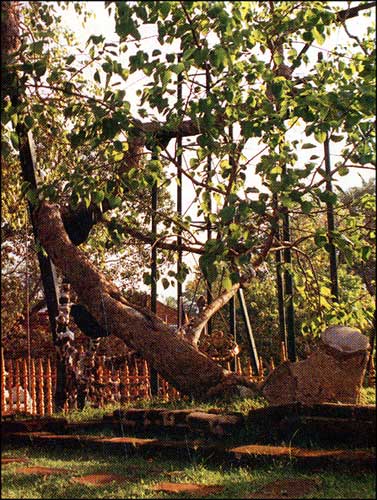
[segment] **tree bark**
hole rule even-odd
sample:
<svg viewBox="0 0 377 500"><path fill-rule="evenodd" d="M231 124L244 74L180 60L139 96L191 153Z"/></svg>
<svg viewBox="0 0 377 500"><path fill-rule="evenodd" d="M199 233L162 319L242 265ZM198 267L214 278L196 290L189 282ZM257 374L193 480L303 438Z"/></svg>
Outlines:
<svg viewBox="0 0 377 500"><path fill-rule="evenodd" d="M129 303L121 294L118 288L106 279L90 262L83 252L71 242L65 230L58 205L42 202L34 214L40 241L54 263L69 281L79 297L80 301L108 334L121 338L129 347L138 351L162 376L182 393L200 399L206 399L211 397L252 396L257 392L257 385L252 383L245 377L241 377L224 369L180 337L155 315L151 311Z"/></svg>

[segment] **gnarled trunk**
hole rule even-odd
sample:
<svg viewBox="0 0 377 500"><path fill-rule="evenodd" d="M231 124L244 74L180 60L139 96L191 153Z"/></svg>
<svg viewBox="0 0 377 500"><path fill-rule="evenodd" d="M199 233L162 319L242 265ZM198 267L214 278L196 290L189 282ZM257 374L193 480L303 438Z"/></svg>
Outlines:
<svg viewBox="0 0 377 500"><path fill-rule="evenodd" d="M81 302L109 335L114 335L120 338L130 347L137 350L162 376L184 394L199 398L235 395L253 395L257 389L256 385L246 379L224 369L180 337L150 311L131 304L123 297L117 287L108 281L90 262L83 252L70 241L63 225L59 206L43 202L34 214L40 241L54 263L69 281L76 292Z"/></svg>

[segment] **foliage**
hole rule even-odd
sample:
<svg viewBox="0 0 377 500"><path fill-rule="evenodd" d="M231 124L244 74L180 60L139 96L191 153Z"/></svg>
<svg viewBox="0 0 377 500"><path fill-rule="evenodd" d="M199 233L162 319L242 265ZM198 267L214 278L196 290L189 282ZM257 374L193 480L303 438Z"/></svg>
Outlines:
<svg viewBox="0 0 377 500"><path fill-rule="evenodd" d="M157 238L149 230L151 212L148 194L156 181L161 187L163 201L157 215L159 241L171 241L179 232L187 244L204 251L199 260L200 270L209 282L220 284L219 292L229 289L254 265L266 260L270 250L285 244L276 232L287 209L291 215L297 259L293 269L297 286L297 302L313 305L319 301L318 318L313 309L301 324L303 330L316 334L323 324L341 320L364 326L371 306L358 304L361 286L356 277L346 275L353 262L366 263L372 254L371 235L358 230L366 213L343 212L340 194L330 192L322 156L306 154L326 141L342 143L341 158L332 168L331 177L347 175L350 168L370 168L374 161L375 45L373 27L368 27L361 38L350 37L351 47L344 43L316 60L308 55L308 49L316 51L341 24L348 35L346 21L337 18L337 5L331 2L313 1L310 6L295 2L118 2L105 2L110 19L114 20L116 42L106 40L102 35L90 35L83 48L72 33L62 28L61 18L63 10L71 9L84 20L90 16L82 2L30 2L23 4L19 49L5 61L2 102L2 155L10 165L15 165L20 126L32 132L37 146L38 169L43 179L36 193L10 169L5 171L7 205L2 224L24 229L25 222L17 222L21 212L13 210L23 194L34 205L44 198L73 208L95 206L103 213L103 220L84 247L95 262L104 266L124 287L135 284L145 271L145 240ZM180 216L169 201L167 190L175 179L180 149L165 147L179 126L189 124L190 136L196 136L184 174L194 187L199 224L193 231L191 216ZM318 281L312 269L302 262L306 253L316 270L322 267L326 256L316 249L328 249L329 236L324 228L312 222L322 219L326 202L336 207L339 224L332 237L341 257L344 295L338 309L329 299L328 282L324 276ZM272 330L277 315L265 320L257 302L266 307L269 298L256 289L254 315ZM161 272L159 277L167 288L177 275L161 266L172 261L172 252L160 251ZM134 103L127 97L127 85L136 75L144 76ZM184 79L187 88L178 103L175 94L178 75ZM149 47L143 40L146 27L153 25L154 41ZM119 266L106 267L105 255L119 260ZM210 226L213 234L205 243L201 231ZM140 152L140 140L145 146L139 163L132 162ZM135 229L142 233L141 243L134 245ZM183 281L189 273L187 268L179 279ZM369 197L362 202L371 207ZM208 156L213 170L208 171Z"/></svg>

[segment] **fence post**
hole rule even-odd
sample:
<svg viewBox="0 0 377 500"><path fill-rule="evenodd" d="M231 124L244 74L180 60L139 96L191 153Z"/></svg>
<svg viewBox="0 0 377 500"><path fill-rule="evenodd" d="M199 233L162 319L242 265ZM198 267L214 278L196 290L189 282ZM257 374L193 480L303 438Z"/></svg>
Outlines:
<svg viewBox="0 0 377 500"><path fill-rule="evenodd" d="M29 394L28 389L29 385L28 380L28 369L27 360L25 357L22 361L23 368L22 372L23 378L23 384L24 404L24 412L27 413L29 412L28 403L28 398Z"/></svg>
<svg viewBox="0 0 377 500"><path fill-rule="evenodd" d="M283 340L281 343L281 348L280 353L281 361L282 363L286 361L287 361L287 351L286 344Z"/></svg>
<svg viewBox="0 0 377 500"><path fill-rule="evenodd" d="M6 384L6 377L5 373L6 371L5 366L4 353L2 348L1 350L1 409L2 413L5 413L6 409L6 400L5 396Z"/></svg>
<svg viewBox="0 0 377 500"><path fill-rule="evenodd" d="M34 358L31 358L30 363L31 361L30 374L31 378L30 385L31 389L32 409L31 408L32 415L36 415L37 414L36 395L36 377L35 362Z"/></svg>
<svg viewBox="0 0 377 500"><path fill-rule="evenodd" d="M13 410L13 381L14 377L13 360L9 358L8 363L8 388L9 396L8 407L8 411L11 413Z"/></svg>
<svg viewBox="0 0 377 500"><path fill-rule="evenodd" d="M275 365L273 357L270 358L269 369L271 373L275 368Z"/></svg>
<svg viewBox="0 0 377 500"><path fill-rule="evenodd" d="M21 408L20 401L20 360L16 358L15 363L15 378L16 398L16 411L20 413Z"/></svg>
<svg viewBox="0 0 377 500"><path fill-rule="evenodd" d="M127 359L126 359L123 366L122 374L123 384L123 388L121 396L121 403L128 403L130 400L130 386L129 369Z"/></svg>
<svg viewBox="0 0 377 500"><path fill-rule="evenodd" d="M47 413L48 415L52 415L53 411L53 407L52 388L52 376L50 358L47 358L46 375L46 379L47 385L46 389L47 393Z"/></svg>
<svg viewBox="0 0 377 500"><path fill-rule="evenodd" d="M43 359L39 358L38 363L38 371L39 393L39 400L38 413L41 417L45 415L44 394L44 372L42 360Z"/></svg>

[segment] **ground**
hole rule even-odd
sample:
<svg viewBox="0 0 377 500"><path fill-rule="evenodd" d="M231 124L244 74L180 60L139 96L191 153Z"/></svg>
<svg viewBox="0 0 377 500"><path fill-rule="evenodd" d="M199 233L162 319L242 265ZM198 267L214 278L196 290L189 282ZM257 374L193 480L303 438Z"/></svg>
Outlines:
<svg viewBox="0 0 377 500"><path fill-rule="evenodd" d="M276 463L255 468L213 466L210 462L199 459L193 455L191 460L168 460L156 457L152 457L108 456L93 451L89 453L82 449L62 453L59 449L55 451L28 447L14 449L8 446L3 449L3 456L27 457L28 463L17 463L3 466L2 475L2 498L128 498L176 498L176 494L153 491L153 487L163 482L188 483L222 486L223 490L208 496L212 498L249 498L271 482L286 479L313 479L318 485L313 492L308 494L305 498L375 498L375 477L373 473L359 473L322 471L300 472L292 466ZM122 475L128 480L124 483L112 483L99 486L87 486L73 482L71 478L98 473L108 473ZM15 474L16 468L37 466L69 469L69 474L42 476ZM181 492L178 498L189 498L192 494ZM304 496L298 490L296 498ZM283 491L283 498L289 498Z"/></svg>
<svg viewBox="0 0 377 500"><path fill-rule="evenodd" d="M90 450L81 442L74 448L67 449L39 444L35 441L32 445L16 445L12 442L4 443L2 450L2 498L89 498L188 498L192 497L207 498L358 498L364 499L375 498L376 485L375 474L370 470L357 470L353 467L341 467L303 468L291 458L287 460L275 459L269 462L262 460L254 465L216 460L212 455L204 456L188 446L173 457L168 457L165 451L143 451L119 447L111 453L100 447ZM112 409L96 410L87 408L83 411L70 413L68 420L72 423L95 418L99 420ZM263 401L241 401L227 407L227 411L239 411L245 414L252 408L263 406ZM363 391L364 404L375 402L375 390L369 389ZM189 401L179 401L166 405L174 408L191 406ZM112 436L112 430L101 427L98 432ZM152 405L141 400L136 406L143 407ZM301 443L280 443L288 446L296 446ZM12 462L9 458L17 458L18 462ZM162 406L160 400L156 406Z"/></svg>

